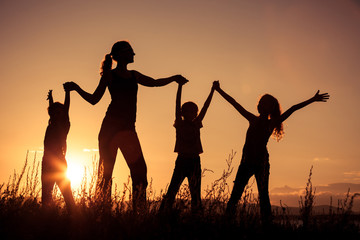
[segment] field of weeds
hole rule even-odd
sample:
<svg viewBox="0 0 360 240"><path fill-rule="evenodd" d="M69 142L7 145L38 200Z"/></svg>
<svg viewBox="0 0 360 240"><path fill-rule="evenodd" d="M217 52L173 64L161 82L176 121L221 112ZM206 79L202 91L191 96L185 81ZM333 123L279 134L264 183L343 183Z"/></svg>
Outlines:
<svg viewBox="0 0 360 240"><path fill-rule="evenodd" d="M92 173L89 181L85 178L79 191L73 193L77 204L76 211L71 214L68 213L58 189L54 188L54 195L55 205L48 209L43 209L40 201L41 191L39 161L26 159L23 169L18 173L14 172L7 183L0 184L0 239L7 239L228 239L352 239L360 239L360 216L352 212L353 199L359 194L349 195L336 207L330 207L328 212L321 214L313 214L315 193L312 188L311 177L312 173L310 169L309 178L305 187L305 195L299 199L299 214L290 213L288 208L283 206L273 207L273 223L265 226L261 224L258 201L249 188L245 191L234 217L230 218L225 215L225 208L229 197L230 191L227 180L233 170L231 164L235 153L231 153L227 160L227 167L220 178L212 183L203 196L202 200L204 209L202 213L194 214L190 212L190 195L187 185L183 185L179 191L173 211L164 213L157 212L163 195L155 196L150 182L147 192L148 201L146 208L142 213L133 211L130 203L131 195L130 178L121 188L116 187L110 203L105 205L95 198L96 170Z"/></svg>

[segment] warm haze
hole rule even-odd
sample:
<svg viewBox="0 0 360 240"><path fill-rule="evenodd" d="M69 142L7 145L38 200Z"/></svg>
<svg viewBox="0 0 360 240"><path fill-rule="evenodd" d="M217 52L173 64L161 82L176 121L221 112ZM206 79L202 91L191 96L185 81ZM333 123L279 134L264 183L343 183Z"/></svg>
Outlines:
<svg viewBox="0 0 360 240"><path fill-rule="evenodd" d="M345 183L360 184L359 112L357 106L360 102L360 66L360 2L356 0L306 1L164 1L63 1L59 2L39 1L1 1L0 6L0 29L1 33L0 58L0 75L3 85L0 89L1 104L0 182L6 182L13 171L22 167L27 151L41 151L48 119L46 95L49 89L53 89L54 100L64 102L63 82L74 81L91 93L98 84L100 62L116 40L128 39L136 52L135 63L128 66L156 79L180 73L190 81L183 89L183 101L191 100L202 106L214 80L220 80L221 86L248 110L256 114L256 103L262 94L269 93L278 98L283 110L311 97L319 89L332 95L328 103L315 103L293 114L285 123L285 138L278 143L271 138L268 145L270 156L270 189L278 189L286 185L296 189L305 187L310 168L313 164L313 185L330 186L335 183ZM170 181L176 156L174 152L175 130L172 126L175 118L175 103L176 83L160 88L147 88L139 85L137 121L136 125L148 168L148 177L153 179L153 186L159 193ZM207 172L202 184L202 190L221 174L226 165L225 160L232 150L236 151L232 181L240 161L248 122L216 93L203 122L204 127L201 131L204 152L201 156L202 166L214 172ZM69 166L91 164L93 155L98 155L97 138L101 123L110 100L108 92L96 106L89 105L76 94L71 93L70 118L71 126L67 141L68 147L67 159ZM130 171L119 153L114 172L115 183L120 184L127 180ZM42 155L38 152L39 161Z"/></svg>

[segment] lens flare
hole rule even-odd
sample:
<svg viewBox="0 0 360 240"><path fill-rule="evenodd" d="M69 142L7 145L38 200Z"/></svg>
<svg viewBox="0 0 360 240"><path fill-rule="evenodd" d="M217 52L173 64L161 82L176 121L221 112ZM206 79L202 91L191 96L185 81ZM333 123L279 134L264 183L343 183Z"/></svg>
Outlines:
<svg viewBox="0 0 360 240"><path fill-rule="evenodd" d="M84 166L74 162L68 162L68 166L66 176L67 174L67 178L71 181L71 184L72 188L76 188L80 187L82 181L84 176L85 170Z"/></svg>

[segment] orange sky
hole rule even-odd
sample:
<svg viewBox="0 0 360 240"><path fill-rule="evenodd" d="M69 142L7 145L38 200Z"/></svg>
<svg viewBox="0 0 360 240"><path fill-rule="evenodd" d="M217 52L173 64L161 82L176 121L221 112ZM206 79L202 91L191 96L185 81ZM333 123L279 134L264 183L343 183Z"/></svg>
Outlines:
<svg viewBox="0 0 360 240"><path fill-rule="evenodd" d="M44 135L48 120L46 96L49 89L54 89L54 100L63 101L62 82L73 80L88 91L93 91L98 83L100 62L116 40L129 39L136 53L135 60L129 67L155 78L181 74L191 81L183 88L183 101L192 100L201 107L209 92L213 80L219 79L223 88L248 110L256 113L256 102L263 93L269 93L278 98L284 110L310 97L318 90L330 92L331 98L328 103L315 103L297 112L285 122L285 137L280 143L270 140L268 145L271 166L270 189L287 185L297 187L305 186L310 168L313 164L313 183L320 185L342 182L360 183L359 112L360 38L360 3L354 0L292 1L222 1L218 0L179 1L0 1L0 30L1 34L0 57L1 100L0 149L0 182L6 182L14 169L20 170L25 159L26 151L41 151ZM170 180L176 157L174 151L175 131L172 125L174 120L176 83L160 88L139 87L137 129L148 166L148 175L157 191L166 187ZM248 123L216 93L203 123L205 127L201 130L204 153L201 157L202 167L213 170L207 174L203 181L203 189L221 174L226 165L225 159L232 150L238 152L234 161L235 171L230 180L234 179L239 163ZM91 164L91 157L96 151L85 152L84 149L97 149L97 135L110 99L107 92L99 104L92 106L75 94L71 96L70 116L71 126L68 138L68 163ZM115 183L122 184L127 178L129 171L120 153L114 171Z"/></svg>

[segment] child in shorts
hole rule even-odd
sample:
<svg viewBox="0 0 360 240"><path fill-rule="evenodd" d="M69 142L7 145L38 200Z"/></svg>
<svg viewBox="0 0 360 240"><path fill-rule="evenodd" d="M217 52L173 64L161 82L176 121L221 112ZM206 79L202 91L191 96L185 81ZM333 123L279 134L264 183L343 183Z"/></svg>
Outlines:
<svg viewBox="0 0 360 240"><path fill-rule="evenodd" d="M176 100L176 117L174 125L176 129L176 142L174 151L178 153L178 156L175 163L175 167L169 187L160 207L160 211L171 208L175 200L175 197L184 179L187 177L188 179L191 196L191 208L194 213L202 209L201 202L201 174L200 155L203 151L200 136L200 130L203 126L202 121L211 102L214 91L214 87L212 87L209 95L204 104L204 105L199 114L198 113L198 108L196 104L192 102L186 102L181 107L181 96L183 84L179 83Z"/></svg>
<svg viewBox="0 0 360 240"><path fill-rule="evenodd" d="M52 90L49 90L47 99L49 102L48 113L50 117L47 129L46 130L44 142L44 153L42 161L41 182L42 180L42 204L45 206L49 206L53 204L52 193L55 182L57 184L65 200L67 208L71 211L75 205L74 199L72 194L70 182L66 175L67 167L67 163L65 158L67 145L66 144L66 140L70 125L69 117L70 93L69 91L65 91L65 99L64 104L57 102L53 102Z"/></svg>

